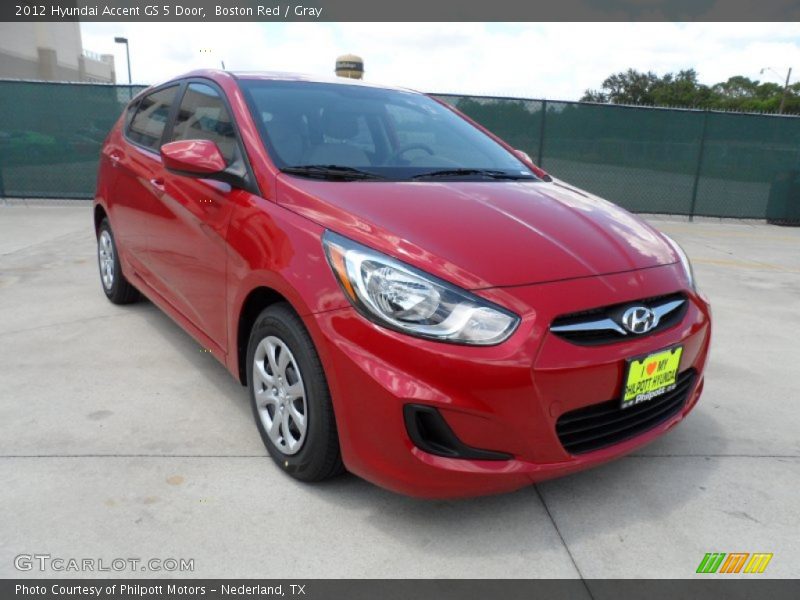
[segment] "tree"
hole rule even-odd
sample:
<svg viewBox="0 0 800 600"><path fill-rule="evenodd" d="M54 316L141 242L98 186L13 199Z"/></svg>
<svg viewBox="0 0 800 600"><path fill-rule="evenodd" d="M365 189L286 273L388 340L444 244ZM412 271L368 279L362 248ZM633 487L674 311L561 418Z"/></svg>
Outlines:
<svg viewBox="0 0 800 600"><path fill-rule="evenodd" d="M695 69L681 70L675 75L669 73L657 80L653 87L653 104L658 105L689 107L708 107L713 101L713 91L707 86L699 83Z"/></svg>
<svg viewBox="0 0 800 600"><path fill-rule="evenodd" d="M779 107L783 89L779 84L768 82L761 82L742 76L733 76L726 81L710 86L699 83L697 72L693 69L682 70L674 74L668 73L660 77L652 72L640 72L632 69L605 78L600 90L586 90L582 101L619 104L636 104L758 112L775 112ZM785 109L786 113L800 114L800 82L789 87Z"/></svg>
<svg viewBox="0 0 800 600"><path fill-rule="evenodd" d="M633 69L612 75L605 80L602 85L602 92L587 90L584 100L591 101L608 102L618 104L653 104L652 89L658 78L656 74L652 72L642 73Z"/></svg>

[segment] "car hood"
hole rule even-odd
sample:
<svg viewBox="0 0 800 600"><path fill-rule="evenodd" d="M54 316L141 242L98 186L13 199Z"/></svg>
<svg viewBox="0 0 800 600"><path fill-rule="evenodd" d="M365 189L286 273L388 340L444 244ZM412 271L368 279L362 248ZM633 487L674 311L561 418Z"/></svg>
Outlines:
<svg viewBox="0 0 800 600"><path fill-rule="evenodd" d="M398 182L364 181L342 182L311 180L280 174L277 186L277 202L329 229L468 289L521 285L623 272L674 263L679 258L661 235L641 219L606 201L556 180L549 182L511 181L473 182Z"/></svg>

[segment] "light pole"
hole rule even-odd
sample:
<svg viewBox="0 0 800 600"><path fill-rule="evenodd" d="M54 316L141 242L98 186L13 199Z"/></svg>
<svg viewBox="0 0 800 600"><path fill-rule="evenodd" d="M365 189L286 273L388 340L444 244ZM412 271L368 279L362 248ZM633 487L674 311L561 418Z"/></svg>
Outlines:
<svg viewBox="0 0 800 600"><path fill-rule="evenodd" d="M790 66L787 73L783 90L781 100L778 111L779 114L783 114L788 93L789 86L792 69ZM769 67L761 68L760 74L762 74L766 71L770 71L782 78L780 74L773 69Z"/></svg>
<svg viewBox="0 0 800 600"><path fill-rule="evenodd" d="M133 84L132 83L131 72L130 57L129 50L128 39L124 37L115 37L114 39L115 43L125 44L126 50L126 59L128 75L129 85Z"/></svg>

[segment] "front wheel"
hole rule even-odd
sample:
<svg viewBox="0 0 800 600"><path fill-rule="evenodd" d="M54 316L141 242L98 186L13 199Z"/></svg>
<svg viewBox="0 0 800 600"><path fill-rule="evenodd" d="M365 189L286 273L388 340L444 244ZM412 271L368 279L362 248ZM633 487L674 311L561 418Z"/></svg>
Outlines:
<svg viewBox="0 0 800 600"><path fill-rule="evenodd" d="M121 269L118 251L116 245L114 236L107 218L101 222L97 232L97 245L98 263L102 288L105 294L113 304L128 304L136 301L139 297L138 291L128 281L124 276Z"/></svg>
<svg viewBox="0 0 800 600"><path fill-rule="evenodd" d="M247 357L247 375L253 412L258 430L271 457L282 469L298 480L310 482L319 481L335 476L343 471L335 419L329 391L322 366L311 339L301 320L287 304L281 303L266 308L257 318L250 335Z"/></svg>

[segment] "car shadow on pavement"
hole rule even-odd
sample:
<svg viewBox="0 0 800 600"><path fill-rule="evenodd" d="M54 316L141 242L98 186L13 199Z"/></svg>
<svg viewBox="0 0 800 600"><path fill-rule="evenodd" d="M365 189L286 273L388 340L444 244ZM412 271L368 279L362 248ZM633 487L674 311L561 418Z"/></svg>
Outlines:
<svg viewBox="0 0 800 600"><path fill-rule="evenodd" d="M135 309L161 338L171 346L178 355L189 363L194 372L206 382L212 385L222 400L223 397L239 409L246 418L252 418L247 390L208 350L204 348L185 331L169 316L147 299L143 298L138 303L124 308L128 310Z"/></svg>
<svg viewBox="0 0 800 600"><path fill-rule="evenodd" d="M425 500L406 497L386 491L350 475L311 487L316 496L344 510L367 510L373 526L413 546L435 545L444 553L479 555L495 544L491 551L502 554L541 549L560 542L557 535L552 536L551 524L561 528L560 519L569 519L573 514L588 515L594 514L602 506L597 499L619 497L621 489L632 492L651 482L653 475L653 461L662 461L658 468L664 472L664 486L672 488L672 493L661 494L656 505L637 502L635 493L629 494L629 505L620 514L620 522L615 518L592 518L593 526L577 530L576 538L600 537L622 526L629 527L638 520L668 522L679 517L684 507L706 492L706 481L719 467L718 463L703 456L690 455L696 463L692 469L682 469L683 461L673 459L685 456L680 441L673 431L633 455L622 458L597 468L541 483L515 492L498 495L454 500ZM719 427L710 412L704 412L698 407L679 427L691 426L700 435L716 437Z"/></svg>

